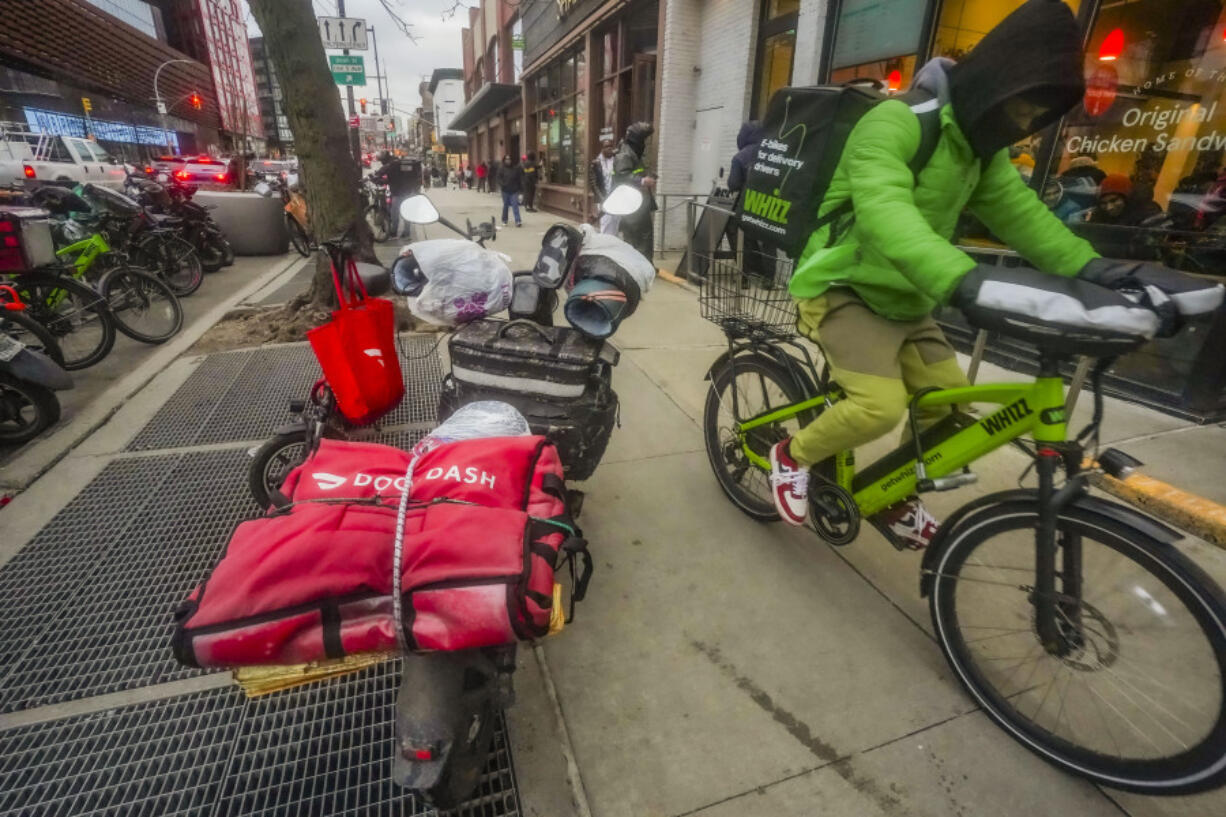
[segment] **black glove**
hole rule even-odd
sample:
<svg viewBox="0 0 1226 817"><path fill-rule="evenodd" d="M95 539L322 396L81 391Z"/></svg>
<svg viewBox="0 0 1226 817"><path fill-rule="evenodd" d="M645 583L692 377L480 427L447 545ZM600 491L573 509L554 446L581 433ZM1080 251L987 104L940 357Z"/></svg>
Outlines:
<svg viewBox="0 0 1226 817"><path fill-rule="evenodd" d="M1160 319L1159 337L1170 337L1178 331L1185 318L1213 312L1222 304L1226 289L1220 284L1150 262L1100 258L1089 261L1078 273L1079 278L1116 290L1130 299L1151 309Z"/></svg>

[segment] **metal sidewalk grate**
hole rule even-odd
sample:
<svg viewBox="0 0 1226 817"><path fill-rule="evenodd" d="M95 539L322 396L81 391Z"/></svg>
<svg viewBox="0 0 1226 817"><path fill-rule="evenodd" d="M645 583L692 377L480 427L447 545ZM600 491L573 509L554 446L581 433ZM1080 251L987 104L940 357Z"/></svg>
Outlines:
<svg viewBox="0 0 1226 817"><path fill-rule="evenodd" d="M59 573L42 573L39 580L56 584L60 590L35 604L19 601L21 614L42 626L25 628L16 658L0 667L0 711L12 711L172 680L200 673L177 665L169 651L173 611L218 559L235 524L258 513L246 490L247 455L241 450L226 450L126 461L129 466L142 464L162 475L161 483L128 495L147 499L126 527L108 539L81 535L93 548ZM14 587L15 598L21 599L6 570L0 571L0 587ZM91 514L81 521L81 529L97 515Z"/></svg>
<svg viewBox="0 0 1226 817"><path fill-rule="evenodd" d="M328 684L316 684L250 701L228 770L217 813L265 817L313 814L403 816L431 813L406 795L390 779L394 749L394 704L398 685L399 661L390 661ZM496 726L496 747L474 799L453 813L457 817L514 817L520 812L503 719Z"/></svg>
<svg viewBox="0 0 1226 817"><path fill-rule="evenodd" d="M303 343L210 355L128 446L128 450L149 450L234 441L270 438L277 428L293 420L288 404L294 399L306 399L311 386L321 375L310 347ZM401 404L380 423L385 426L435 421L442 373L436 345L439 335L409 335L400 337L400 352L406 392Z"/></svg>
<svg viewBox="0 0 1226 817"><path fill-rule="evenodd" d="M62 814L149 817L184 815L211 817L243 712L241 695L232 689L218 689L0 732L0 815Z"/></svg>
<svg viewBox="0 0 1226 817"><path fill-rule="evenodd" d="M78 589L96 573L116 538L127 528L178 461L177 456L112 461L24 547L0 571L0 656L0 679L12 668L19 654L50 624L55 612L77 597Z"/></svg>
<svg viewBox="0 0 1226 817"><path fill-rule="evenodd" d="M126 817L227 817L239 814L255 817L326 815L334 817L407 817L432 813L390 781L393 746L393 706L398 683L399 662L389 662L346 677L248 701L232 689L218 689L0 732L0 814L122 815ZM521 811L502 717L495 732L495 750L475 797L451 814L461 817L518 817Z"/></svg>

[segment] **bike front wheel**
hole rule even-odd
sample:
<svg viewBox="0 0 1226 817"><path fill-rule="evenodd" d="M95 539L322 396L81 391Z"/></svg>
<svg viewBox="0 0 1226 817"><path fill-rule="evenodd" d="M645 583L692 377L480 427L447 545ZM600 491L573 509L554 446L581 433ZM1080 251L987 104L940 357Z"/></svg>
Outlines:
<svg viewBox="0 0 1226 817"><path fill-rule="evenodd" d="M160 344L174 336L182 326L183 316L181 304L171 287L160 279L132 268L118 268L108 273L99 284L100 292L109 304L117 329L135 340L151 344Z"/></svg>
<svg viewBox="0 0 1226 817"><path fill-rule="evenodd" d="M1177 550L1128 525L1073 505L1060 512L1056 526L1058 593L1056 600L1059 643L1042 644L1037 632L1035 609L1035 532L1038 520L1038 503L1018 503L969 520L954 531L934 562L930 608L939 644L962 684L988 715L1014 739L1053 764L1103 785L1153 795L1189 794L1226 783L1226 597L1212 580Z"/></svg>
<svg viewBox="0 0 1226 817"><path fill-rule="evenodd" d="M768 472L751 460L745 448L764 461L768 460L770 448L776 443L792 435L816 416L815 411L806 411L786 420L757 427L743 434L739 429L743 422L800 402L808 397L783 365L770 358L756 354L731 357L710 373L710 385L704 409L704 438L710 463L720 487L735 505L750 517L762 521L773 521L779 518L774 506Z"/></svg>
<svg viewBox="0 0 1226 817"><path fill-rule="evenodd" d="M203 280L204 272L200 259L192 245L177 236L159 235L147 241L133 258L139 263L156 271L178 297L185 297L195 292L200 286Z"/></svg>

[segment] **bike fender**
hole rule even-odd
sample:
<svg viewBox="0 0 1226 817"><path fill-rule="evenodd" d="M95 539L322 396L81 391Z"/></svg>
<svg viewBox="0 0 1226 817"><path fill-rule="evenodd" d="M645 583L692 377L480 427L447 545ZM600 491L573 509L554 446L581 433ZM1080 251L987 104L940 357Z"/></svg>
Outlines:
<svg viewBox="0 0 1226 817"><path fill-rule="evenodd" d="M805 394L817 395L817 389L810 376L796 360L782 350L768 345L763 347L744 347L726 350L713 362L704 376L704 380L711 381L715 372L724 366L734 357L741 356L756 355L767 359L783 368L791 374L797 387Z"/></svg>
<svg viewBox="0 0 1226 817"><path fill-rule="evenodd" d="M941 525L922 557L920 583L920 595L925 598L931 593L935 568L953 536L961 529L998 513L1002 504L1038 505L1037 489L1013 489L987 495L971 502L959 509ZM1177 531L1128 506L1084 493L1071 501L1069 505L1129 527L1167 546L1171 545L1183 537Z"/></svg>
<svg viewBox="0 0 1226 817"><path fill-rule="evenodd" d="M72 389L74 384L70 375L50 358L40 352L26 348L19 351L13 359L2 365L17 379L43 386L56 391Z"/></svg>

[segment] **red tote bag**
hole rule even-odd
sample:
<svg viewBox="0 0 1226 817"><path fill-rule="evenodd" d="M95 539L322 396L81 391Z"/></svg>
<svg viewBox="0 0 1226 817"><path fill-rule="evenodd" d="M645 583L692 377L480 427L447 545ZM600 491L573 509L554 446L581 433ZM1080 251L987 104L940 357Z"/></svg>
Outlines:
<svg viewBox="0 0 1226 817"><path fill-rule="evenodd" d="M346 299L335 264L331 267L339 305L329 322L307 332L307 337L322 369L323 374L336 399L338 409L348 422L359 425L372 423L398 405L404 393L404 385L395 342L395 321L393 304L387 299L368 297L353 260L348 258L346 271L351 298Z"/></svg>

